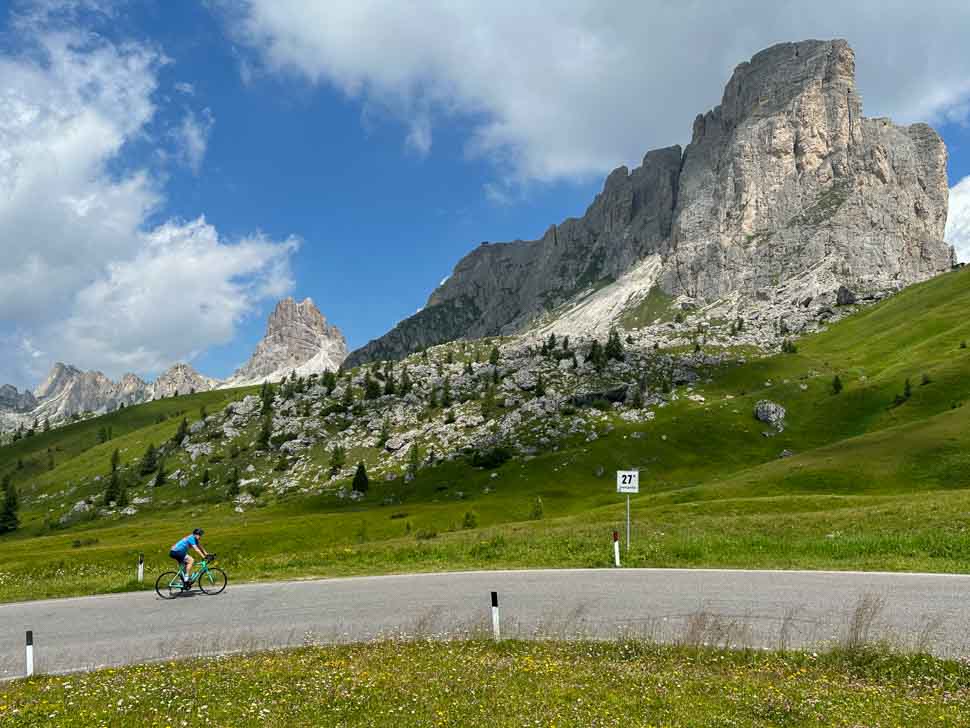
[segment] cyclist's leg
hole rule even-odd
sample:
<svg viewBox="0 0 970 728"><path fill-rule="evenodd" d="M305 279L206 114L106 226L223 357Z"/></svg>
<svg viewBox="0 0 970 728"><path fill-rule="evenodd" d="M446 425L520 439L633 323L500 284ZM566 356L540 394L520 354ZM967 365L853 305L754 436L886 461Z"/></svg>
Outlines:
<svg viewBox="0 0 970 728"><path fill-rule="evenodd" d="M184 566L185 578L187 582L191 582L191 575L192 569L194 562L194 558L190 555L186 554L183 562Z"/></svg>

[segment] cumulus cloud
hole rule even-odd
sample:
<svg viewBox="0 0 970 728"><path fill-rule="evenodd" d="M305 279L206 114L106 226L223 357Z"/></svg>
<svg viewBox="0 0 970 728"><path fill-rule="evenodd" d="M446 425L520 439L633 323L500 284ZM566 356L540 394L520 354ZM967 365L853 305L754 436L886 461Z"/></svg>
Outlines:
<svg viewBox="0 0 970 728"><path fill-rule="evenodd" d="M958 259L963 262L970 262L970 175L950 189L949 210L945 236L946 241L955 247Z"/></svg>
<svg viewBox="0 0 970 728"><path fill-rule="evenodd" d="M847 37L857 52L859 85L868 115L889 115L902 122L966 119L970 94L970 56L963 51L970 28L970 3L942 3L938 10L906 3L848 3L832 0L810 3L751 0L740 3L689 3L567 0L553 4L464 0L427 0L416 11L412 4L379 0L247 0L243 11L226 12L226 20L236 37L253 49L266 69L333 86L367 104L384 105L404 122L409 146L430 145L433 121L459 113L473 120L468 152L493 159L518 181L597 176L621 163L636 164L647 149L687 141L693 116L719 103L721 91L734 65L774 42L811 38ZM414 121L424 114L428 127L416 135Z"/></svg>
<svg viewBox="0 0 970 728"><path fill-rule="evenodd" d="M116 376L131 368L144 375L230 338L234 326L261 297L276 295L291 285L287 266L295 241L275 242L259 237L227 242L206 222L170 222L154 229L146 222L164 208L163 172L126 163L126 150L133 141L153 138L149 128L158 115L159 70L167 61L159 50L139 43L116 44L63 22L72 12L99 10L100 2L41 2L13 19L21 46L0 56L0 238L4 255L0 278L0 382L32 385L55 358ZM188 165L201 165L211 118L203 112L189 115L175 132ZM157 144L171 142L170 134L157 136Z"/></svg>

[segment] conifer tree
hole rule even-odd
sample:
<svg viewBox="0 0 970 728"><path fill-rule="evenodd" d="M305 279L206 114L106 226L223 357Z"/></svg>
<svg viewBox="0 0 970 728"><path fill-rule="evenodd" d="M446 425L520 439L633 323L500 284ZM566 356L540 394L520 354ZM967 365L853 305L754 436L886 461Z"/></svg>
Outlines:
<svg viewBox="0 0 970 728"><path fill-rule="evenodd" d="M500 352L498 346L493 346L490 352L489 359L489 363L493 366L497 366L500 361Z"/></svg>
<svg viewBox="0 0 970 728"><path fill-rule="evenodd" d="M442 387L441 407L448 408L453 404L453 400L450 383L450 377L445 377Z"/></svg>
<svg viewBox="0 0 970 728"><path fill-rule="evenodd" d="M164 486L167 481L167 473L166 473L164 460L159 460L158 466L153 483L153 487L158 488Z"/></svg>
<svg viewBox="0 0 970 728"><path fill-rule="evenodd" d="M381 388L377 381L371 376L369 371L365 376L365 394L364 392L365 399L371 400L379 398L381 395Z"/></svg>
<svg viewBox="0 0 970 728"><path fill-rule="evenodd" d="M140 474L145 475L154 472L157 466L158 454L156 449L153 443L150 443L146 449L139 466Z"/></svg>
<svg viewBox="0 0 970 728"><path fill-rule="evenodd" d="M402 372L400 383L400 392L401 396L405 396L411 392L413 386L407 369L405 366Z"/></svg>
<svg viewBox="0 0 970 728"><path fill-rule="evenodd" d="M599 371L603 369L606 363L606 356L602 347L597 339L594 339L591 345L588 358L591 364Z"/></svg>
<svg viewBox="0 0 970 728"><path fill-rule="evenodd" d="M120 496L121 486L117 471L113 470L110 476L109 481L104 494L104 504L107 505L113 502L117 505Z"/></svg>
<svg viewBox="0 0 970 728"><path fill-rule="evenodd" d="M339 444L335 444L331 450L330 459L329 470L331 477L336 476L344 466L346 461L346 455L343 447Z"/></svg>
<svg viewBox="0 0 970 728"><path fill-rule="evenodd" d="M352 484L352 490L362 493L366 493L369 488L369 481L364 462L360 461L357 466Z"/></svg>
<svg viewBox="0 0 970 728"><path fill-rule="evenodd" d="M262 450L268 450L270 446L270 442L272 433L272 418L270 414L266 414L263 418L261 428L257 438L257 446Z"/></svg>
<svg viewBox="0 0 970 728"><path fill-rule="evenodd" d="M172 442L176 447L180 445L188 434L188 426L186 418L183 417L180 422L177 430L172 439Z"/></svg>
<svg viewBox="0 0 970 728"><path fill-rule="evenodd" d="M411 477L415 477L420 466L420 452L416 443L412 443L408 456L407 472Z"/></svg>
<svg viewBox="0 0 970 728"><path fill-rule="evenodd" d="M226 493L227 499L232 500L238 496L240 492L239 481L240 479L238 467L234 467L230 473Z"/></svg>
<svg viewBox="0 0 970 728"><path fill-rule="evenodd" d="M839 376L836 374L833 379L832 384L832 389L834 394L840 394L843 388L843 384Z"/></svg>
<svg viewBox="0 0 970 728"><path fill-rule="evenodd" d="M210 484L211 478L210 472L208 468L205 468L202 475L201 479L201 483L202 487L206 488Z"/></svg>
<svg viewBox="0 0 970 728"><path fill-rule="evenodd" d="M546 391L544 381L542 375L540 374L537 379L536 384L534 390L536 396L540 397L544 396Z"/></svg>
<svg viewBox="0 0 970 728"><path fill-rule="evenodd" d="M624 352L622 343L617 329L614 327L610 329L609 336L604 352L606 359L610 359L620 361L624 360Z"/></svg>
<svg viewBox="0 0 970 728"><path fill-rule="evenodd" d="M0 506L0 533L4 533L11 532L17 529L19 525L19 512L18 494L10 476L5 474L2 482L3 498L2 506Z"/></svg>

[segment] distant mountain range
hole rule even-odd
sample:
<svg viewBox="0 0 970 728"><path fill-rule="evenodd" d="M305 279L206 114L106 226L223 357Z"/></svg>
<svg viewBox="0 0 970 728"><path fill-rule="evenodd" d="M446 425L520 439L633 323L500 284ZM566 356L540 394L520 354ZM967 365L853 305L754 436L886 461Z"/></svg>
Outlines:
<svg viewBox="0 0 970 728"><path fill-rule="evenodd" d="M187 363L176 363L151 383L129 373L116 382L99 371L84 371L74 366L59 362L55 363L45 380L32 391L20 391L11 385L0 386L0 429L12 429L47 420L54 425L82 413L99 413L138 403L179 394L278 381L295 371L300 376L338 369L348 354L346 341L339 328L328 323L310 298L298 303L291 297L279 302L270 316L265 335L248 361L225 381L202 375Z"/></svg>

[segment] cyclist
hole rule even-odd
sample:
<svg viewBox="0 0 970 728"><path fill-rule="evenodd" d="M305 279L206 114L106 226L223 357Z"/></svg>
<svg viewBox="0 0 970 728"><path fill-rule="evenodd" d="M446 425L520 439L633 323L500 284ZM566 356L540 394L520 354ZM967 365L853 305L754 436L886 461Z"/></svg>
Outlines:
<svg viewBox="0 0 970 728"><path fill-rule="evenodd" d="M183 580L183 586L188 587L191 583L191 573L194 560L192 556L188 553L190 547L198 553L203 559L209 557L200 541L204 533L203 529L199 528L195 528L191 533L174 544L170 551L170 557L176 560L183 568L184 573Z"/></svg>

